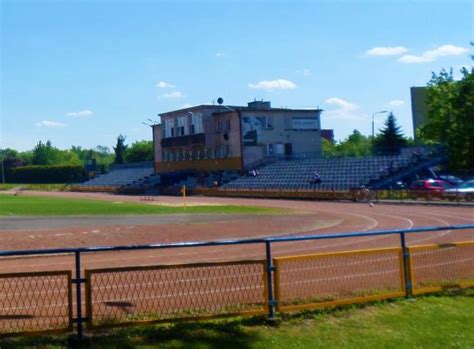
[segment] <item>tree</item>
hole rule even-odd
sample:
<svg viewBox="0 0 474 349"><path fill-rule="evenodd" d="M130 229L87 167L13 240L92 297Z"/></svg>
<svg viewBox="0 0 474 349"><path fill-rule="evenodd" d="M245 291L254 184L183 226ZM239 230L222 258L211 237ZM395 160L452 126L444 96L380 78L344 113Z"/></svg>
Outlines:
<svg viewBox="0 0 474 349"><path fill-rule="evenodd" d="M395 116L391 113L389 113L383 129L379 130L380 134L374 139L374 143L375 153L379 155L396 155L400 154L401 148L407 145L407 141L402 132L401 127L397 125Z"/></svg>
<svg viewBox="0 0 474 349"><path fill-rule="evenodd" d="M474 69L468 70L464 68L461 71L463 78L459 81L455 81L453 77L452 70L449 71L443 70L438 74L433 73L432 78L428 84L427 97L427 104L428 108L427 119L427 123L418 130L421 139L427 143L435 143L445 145L447 149L448 161L448 167L452 170L474 170Z"/></svg>
<svg viewBox="0 0 474 349"><path fill-rule="evenodd" d="M334 143L323 139L323 152L324 156L329 157L360 157L369 156L371 152L371 142L369 137L362 135L360 131L354 130L352 134L342 141L338 143Z"/></svg>
<svg viewBox="0 0 474 349"><path fill-rule="evenodd" d="M110 150L107 146L97 145L95 149L96 152L102 155L107 156L111 154Z"/></svg>
<svg viewBox="0 0 474 349"><path fill-rule="evenodd" d="M128 147L129 146L125 145L125 141L126 137L120 134L117 139L117 142L115 147L113 147L115 154L115 158L114 162L117 164L123 164L126 151Z"/></svg>
<svg viewBox="0 0 474 349"><path fill-rule="evenodd" d="M322 141L322 151L324 156L327 157L334 157L338 156L337 147L336 143L323 138Z"/></svg>
<svg viewBox="0 0 474 349"><path fill-rule="evenodd" d="M126 151L125 156L125 162L130 162L153 161L153 142L151 141L141 140L143 141L137 141L132 144Z"/></svg>
<svg viewBox="0 0 474 349"><path fill-rule="evenodd" d="M369 156L371 151L371 142L369 137L362 135L360 131L354 130L352 134L348 136L345 140L338 145L338 148L341 155L348 157L360 157Z"/></svg>
<svg viewBox="0 0 474 349"><path fill-rule="evenodd" d="M16 158L18 155L18 151L15 150L10 148L6 148L4 149L0 149L0 159L12 158Z"/></svg>
<svg viewBox="0 0 474 349"><path fill-rule="evenodd" d="M59 149L53 147L51 141L48 140L46 143L42 143L40 140L33 150L32 163L34 165L51 165L57 163L59 156Z"/></svg>

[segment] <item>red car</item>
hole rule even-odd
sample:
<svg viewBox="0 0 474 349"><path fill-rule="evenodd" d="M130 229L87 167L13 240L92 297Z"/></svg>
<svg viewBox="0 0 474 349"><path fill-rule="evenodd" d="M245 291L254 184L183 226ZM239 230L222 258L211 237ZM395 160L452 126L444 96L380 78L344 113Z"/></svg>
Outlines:
<svg viewBox="0 0 474 349"><path fill-rule="evenodd" d="M427 179L429 180L418 180L412 183L410 187L410 197L415 200L420 197L422 198L429 199L437 197L438 198L442 198L445 191L447 189L453 188L453 186L447 182L440 180Z"/></svg>

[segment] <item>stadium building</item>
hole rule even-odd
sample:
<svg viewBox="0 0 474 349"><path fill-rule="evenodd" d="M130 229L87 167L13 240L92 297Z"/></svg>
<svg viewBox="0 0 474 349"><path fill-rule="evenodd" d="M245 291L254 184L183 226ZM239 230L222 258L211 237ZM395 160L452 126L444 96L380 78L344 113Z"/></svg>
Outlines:
<svg viewBox="0 0 474 349"><path fill-rule="evenodd" d="M153 125L153 131L155 170L157 174L187 170L202 171L238 171L260 163L267 157L320 157L322 153L321 130L321 109L300 109L272 108L270 101L253 101L244 106L222 105L222 98L219 105L201 105L160 114L161 124Z"/></svg>
<svg viewBox="0 0 474 349"><path fill-rule="evenodd" d="M391 188L409 183L420 177L434 178L431 168L445 161L445 156L437 150L433 153L420 147L402 149L399 155L330 158L322 156L322 136L333 139L333 130L321 131L321 109L302 109L272 108L270 101L253 101L244 106L223 105L220 98L217 105L200 105L159 114L162 123L153 125L154 161L143 163L116 165L111 172L99 176L79 186L78 190L106 190L115 192L177 194L184 185L191 192L206 195L206 190L211 190L210 195L220 195L305 198L341 198L333 192L352 193L365 185L374 189Z"/></svg>

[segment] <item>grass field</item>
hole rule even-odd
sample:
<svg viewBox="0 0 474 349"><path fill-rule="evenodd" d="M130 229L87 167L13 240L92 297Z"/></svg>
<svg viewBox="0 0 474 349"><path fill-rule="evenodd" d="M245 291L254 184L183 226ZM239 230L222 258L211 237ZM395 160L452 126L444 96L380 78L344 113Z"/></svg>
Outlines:
<svg viewBox="0 0 474 349"><path fill-rule="evenodd" d="M132 215L143 214L178 214L189 213L196 214L209 213L216 214L220 213L239 214L266 214L279 213L280 210L268 208L245 206L234 206L230 205L222 206L199 206L177 207L145 204L125 202L114 202L86 199L53 198L51 197L31 196L19 195L20 196L6 195L0 195L0 216L10 216L27 215L31 216L72 215L124 215L128 214Z"/></svg>
<svg viewBox="0 0 474 349"><path fill-rule="evenodd" d="M456 295L427 296L418 298L412 301L404 300L385 302L364 307L347 307L342 309L310 312L294 315L287 315L276 325L269 325L259 318L226 320L198 323L186 323L121 329L99 333L93 336L85 348L138 348L142 349L161 348L191 348L195 349L234 348L262 349L267 348L286 349L309 348L474 348L474 313L474 291L469 290ZM0 342L0 348L64 348L67 342L66 337L43 337L41 338L21 338Z"/></svg>
<svg viewBox="0 0 474 349"><path fill-rule="evenodd" d="M68 189L68 185L63 183L55 184L29 184L7 183L5 184L0 184L0 191L9 190L15 188L21 187L24 190L29 190L50 191L63 191Z"/></svg>

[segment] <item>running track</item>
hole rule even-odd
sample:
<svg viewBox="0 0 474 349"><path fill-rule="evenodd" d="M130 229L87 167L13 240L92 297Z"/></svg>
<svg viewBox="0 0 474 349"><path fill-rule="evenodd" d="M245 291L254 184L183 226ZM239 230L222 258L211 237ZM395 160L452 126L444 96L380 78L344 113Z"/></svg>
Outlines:
<svg viewBox="0 0 474 349"><path fill-rule="evenodd" d="M443 226L459 224L474 224L474 207L381 204L370 207L366 204L304 201L190 197L189 204L218 203L274 207L288 209L290 213L286 216L273 217L269 216L244 218L240 221L224 216L221 221L214 216L206 223L193 224L180 222L175 224L134 226L134 230L124 233L118 233L116 239L110 231L105 238L99 233L88 237L87 244L79 246L141 244L180 241L203 241L259 237L277 235L327 234L360 231L407 228L427 226ZM143 265L185 263L264 258L264 246L249 245L208 248L185 248L161 250L130 251L87 254L83 256L84 268L98 268L137 265ZM399 239L396 235L345 239L318 240L307 242L291 242L274 244L273 251L276 256L305 254L309 253L399 246ZM0 264L0 272L11 272L68 269L72 269L74 260L72 256L47 256L37 257L5 259ZM474 231L448 231L409 235L407 244L414 245L447 242L474 241ZM124 197L100 194L93 194L98 198L106 200L140 200L135 197ZM171 197L160 197L158 203L179 203L181 198ZM23 238L20 234L14 249L23 249ZM297 214L301 214L301 219L308 223L302 226L295 224L295 219L299 219ZM61 244L53 247L71 247L77 244L69 245L66 238ZM167 230L166 239L160 241L160 230ZM270 232L277 220L278 230L274 235ZM313 216L318 223L311 228L310 220ZM63 228L64 236L75 228ZM78 195L73 193L57 193L61 195ZM327 216L328 224L320 224ZM285 226L285 220L290 221Z"/></svg>

